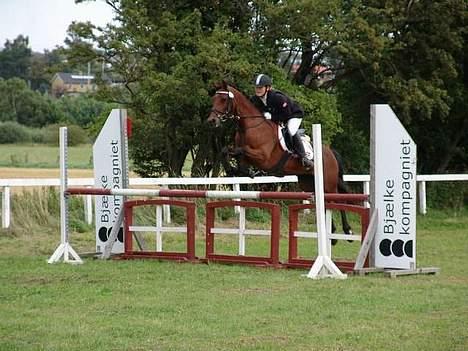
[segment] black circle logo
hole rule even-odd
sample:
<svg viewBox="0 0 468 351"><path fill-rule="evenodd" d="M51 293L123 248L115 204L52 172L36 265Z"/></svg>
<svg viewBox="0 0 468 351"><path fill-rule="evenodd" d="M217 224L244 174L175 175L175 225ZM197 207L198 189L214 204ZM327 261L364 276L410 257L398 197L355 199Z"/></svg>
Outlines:
<svg viewBox="0 0 468 351"><path fill-rule="evenodd" d="M112 227L101 227L98 232L98 236L100 241L103 242L107 242L112 230ZM119 241L121 244L124 241L123 228L120 228L117 236L116 241Z"/></svg>
<svg viewBox="0 0 468 351"><path fill-rule="evenodd" d="M387 238L380 241L379 248L380 252L383 256L388 257L392 255L392 254L397 257L401 257L406 256L412 259L413 255L413 240L409 240L405 242L401 239L397 239L393 241Z"/></svg>

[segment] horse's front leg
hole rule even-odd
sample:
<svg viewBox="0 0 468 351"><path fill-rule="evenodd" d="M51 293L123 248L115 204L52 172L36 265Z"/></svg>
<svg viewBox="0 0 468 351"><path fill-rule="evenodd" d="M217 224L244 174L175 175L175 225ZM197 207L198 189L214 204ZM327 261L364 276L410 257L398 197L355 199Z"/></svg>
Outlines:
<svg viewBox="0 0 468 351"><path fill-rule="evenodd" d="M237 160L233 157L233 148L231 147L224 147L221 151L221 163L225 171L228 176L236 176L238 172ZM237 161L235 165L233 165L233 161Z"/></svg>
<svg viewBox="0 0 468 351"><path fill-rule="evenodd" d="M231 147L229 148L227 147L222 150L223 158L223 166L227 174L231 176L248 176L253 178L256 175L246 162L244 158L244 154L245 154L244 150L240 147ZM233 161L235 161L235 165L233 167Z"/></svg>
<svg viewBox="0 0 468 351"><path fill-rule="evenodd" d="M242 158L245 154L245 150L241 147L235 147L231 149L231 154L234 158L238 159Z"/></svg>

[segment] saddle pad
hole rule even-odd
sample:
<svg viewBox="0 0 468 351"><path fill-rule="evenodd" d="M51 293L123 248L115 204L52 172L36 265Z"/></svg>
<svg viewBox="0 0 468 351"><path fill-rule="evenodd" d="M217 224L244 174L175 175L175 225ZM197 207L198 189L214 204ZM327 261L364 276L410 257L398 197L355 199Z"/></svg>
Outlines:
<svg viewBox="0 0 468 351"><path fill-rule="evenodd" d="M313 150L310 137L308 135L302 134L301 137L307 159L312 160L313 160ZM278 125L278 132L279 142L281 146L281 147L284 151L288 151L294 153L294 150L292 150L288 149L286 144L282 130L284 128L280 125Z"/></svg>

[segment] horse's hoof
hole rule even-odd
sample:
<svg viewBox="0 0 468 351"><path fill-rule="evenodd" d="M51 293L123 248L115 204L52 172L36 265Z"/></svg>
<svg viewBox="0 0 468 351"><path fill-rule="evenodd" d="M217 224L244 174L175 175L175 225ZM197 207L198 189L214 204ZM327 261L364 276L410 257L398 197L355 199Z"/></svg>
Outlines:
<svg viewBox="0 0 468 351"><path fill-rule="evenodd" d="M338 240L336 239L331 239L331 243L333 247L334 246L338 243Z"/></svg>
<svg viewBox="0 0 468 351"><path fill-rule="evenodd" d="M302 164L306 171L309 171L313 169L314 165L314 163L306 158L303 158L302 160Z"/></svg>
<svg viewBox="0 0 468 351"><path fill-rule="evenodd" d="M350 230L345 234L349 235L353 235L354 233L353 234L352 230ZM355 241L353 240L346 240L350 243L353 243Z"/></svg>

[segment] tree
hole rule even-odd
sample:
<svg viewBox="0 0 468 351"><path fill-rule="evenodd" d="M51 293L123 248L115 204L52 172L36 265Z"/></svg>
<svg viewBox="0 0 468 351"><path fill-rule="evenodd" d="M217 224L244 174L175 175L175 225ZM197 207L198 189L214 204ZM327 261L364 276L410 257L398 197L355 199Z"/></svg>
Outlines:
<svg viewBox="0 0 468 351"><path fill-rule="evenodd" d="M28 78L30 82L31 89L40 91L42 93L47 93L50 89L51 80L55 73L60 72L73 72L75 68L67 62L66 57L64 56L62 48L56 48L50 51L45 49L44 53L40 53L34 52L31 57L29 70L30 74Z"/></svg>
<svg viewBox="0 0 468 351"><path fill-rule="evenodd" d="M58 115L52 101L46 96L41 95L39 92L32 91L27 85L25 81L18 78L13 78L8 80L0 79L0 121L14 121L27 126L36 127L42 127L48 124L58 122Z"/></svg>
<svg viewBox="0 0 468 351"><path fill-rule="evenodd" d="M31 50L29 47L29 38L20 35L12 41L6 40L4 48L0 53L0 77L6 79L15 77L28 80L30 72L29 71L31 56Z"/></svg>
<svg viewBox="0 0 468 351"><path fill-rule="evenodd" d="M233 82L242 90L248 92L252 89L252 79L257 72L270 71L279 87L287 87L289 93L301 101L309 112L316 111L315 119L321 114L330 119L330 126L338 124L339 115L333 106L325 106L320 98L311 101L309 93L289 84L280 69L276 68L276 56L272 56L270 48L259 44L251 34L251 21L257 5L244 1L214 1L190 3L183 1L107 1L116 11L120 25L111 25L96 34L98 29L89 24L76 23L72 26L67 43L70 47L70 60L103 60L113 67L109 74L119 76L124 82L123 86L115 88L101 86L100 93L102 97L122 104L131 109L135 127L131 150L136 170L143 175L167 174L180 176L188 153L193 158L192 175L202 176L210 174L218 174L220 170L220 149L227 144L233 133L232 127L220 131L208 130L204 123L210 107L210 97L213 82L224 78ZM94 49L92 43L97 44L98 50Z"/></svg>
<svg viewBox="0 0 468 351"><path fill-rule="evenodd" d="M82 95L75 97L65 96L55 101L55 106L60 117L59 116L60 121L75 124L83 128L89 128L97 121L99 117L103 115L107 117L111 110L117 106L100 101L89 95Z"/></svg>
<svg viewBox="0 0 468 351"><path fill-rule="evenodd" d="M367 106L371 103L390 103L419 146L419 164L420 172L444 172L448 170L466 170L468 166L466 156L468 123L465 114L468 99L466 73L467 5L466 1L461 0L437 1L384 1L354 1L347 19L347 36L337 48L342 58L349 76L364 94L353 103ZM356 112L363 109L356 105Z"/></svg>

